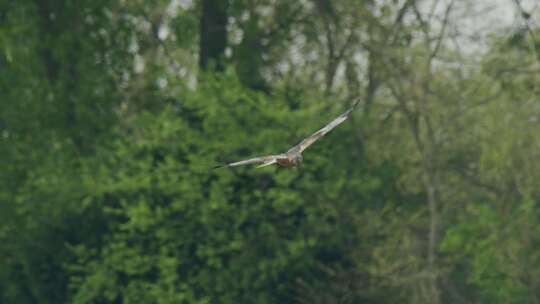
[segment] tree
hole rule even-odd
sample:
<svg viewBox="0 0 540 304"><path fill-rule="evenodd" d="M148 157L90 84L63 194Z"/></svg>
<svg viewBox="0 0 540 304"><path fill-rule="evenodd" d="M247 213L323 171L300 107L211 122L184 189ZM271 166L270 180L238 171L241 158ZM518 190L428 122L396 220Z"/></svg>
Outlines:
<svg viewBox="0 0 540 304"><path fill-rule="evenodd" d="M217 70L223 70L223 62L225 51L227 44L227 28L228 16L227 11L228 5L228 1L210 0L202 0L202 14L200 20L200 35L199 58L199 64L202 69L208 69L209 63L213 61Z"/></svg>
<svg viewBox="0 0 540 304"><path fill-rule="evenodd" d="M510 1L522 22L507 33L474 32L465 18L483 1L410 0L314 1L94 1L24 1L0 4L0 242L0 303L116 302L197 303L366 303L507 303L538 302L537 240L538 190L538 54L534 12L525 1ZM278 151L293 145L345 109L358 97L362 102L350 119L309 149L299 170L239 168L212 171L213 164ZM470 35L484 46L480 53L470 51Z"/></svg>

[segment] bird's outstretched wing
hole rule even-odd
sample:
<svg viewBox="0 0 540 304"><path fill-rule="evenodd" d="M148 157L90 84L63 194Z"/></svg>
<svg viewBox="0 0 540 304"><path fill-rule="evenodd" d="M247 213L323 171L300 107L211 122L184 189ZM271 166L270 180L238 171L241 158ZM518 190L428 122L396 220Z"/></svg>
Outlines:
<svg viewBox="0 0 540 304"><path fill-rule="evenodd" d="M353 106L343 113L337 117L325 126L308 137L304 139L298 144L287 151L289 152L301 153L319 139L325 135L337 126L347 120L359 102L360 101L356 101Z"/></svg>
<svg viewBox="0 0 540 304"><path fill-rule="evenodd" d="M261 164L257 167L262 167L274 164L281 157L285 157L284 155L280 154L278 155L272 155L257 157L249 159L231 163L220 165L214 167L215 169L225 167L234 167L243 165L256 164Z"/></svg>

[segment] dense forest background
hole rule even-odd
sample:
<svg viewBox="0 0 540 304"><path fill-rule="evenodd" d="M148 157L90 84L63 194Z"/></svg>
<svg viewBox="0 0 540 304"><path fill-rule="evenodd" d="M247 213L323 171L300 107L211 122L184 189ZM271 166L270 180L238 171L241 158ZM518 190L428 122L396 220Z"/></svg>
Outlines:
<svg viewBox="0 0 540 304"><path fill-rule="evenodd" d="M0 303L536 303L540 303L540 6L536 1L420 0L147 0L0 0ZM362 100L352 117L306 151L301 169L244 167L211 171L213 164L285 150L349 107L354 99Z"/></svg>

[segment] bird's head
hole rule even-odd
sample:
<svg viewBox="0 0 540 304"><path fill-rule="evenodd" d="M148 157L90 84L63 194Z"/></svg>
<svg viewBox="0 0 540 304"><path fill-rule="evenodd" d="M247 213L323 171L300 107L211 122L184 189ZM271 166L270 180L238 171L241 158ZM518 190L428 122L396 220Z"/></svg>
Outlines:
<svg viewBox="0 0 540 304"><path fill-rule="evenodd" d="M296 155L293 159L293 163L295 167L296 166L300 165L301 161L302 163L303 158L301 154Z"/></svg>

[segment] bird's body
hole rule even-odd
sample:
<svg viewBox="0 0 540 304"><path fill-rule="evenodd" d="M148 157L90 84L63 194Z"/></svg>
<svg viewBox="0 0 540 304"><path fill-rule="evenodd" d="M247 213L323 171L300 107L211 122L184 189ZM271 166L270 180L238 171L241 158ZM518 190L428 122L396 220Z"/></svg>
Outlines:
<svg viewBox="0 0 540 304"><path fill-rule="evenodd" d="M262 156L218 166L215 168L226 167L233 167L251 164L259 164L258 168L274 164L284 167L296 167L303 161L302 152L310 146L316 141L325 135L334 128L346 120L347 120L358 103L358 100L352 107L325 126L284 153L276 155L272 155Z"/></svg>
<svg viewBox="0 0 540 304"><path fill-rule="evenodd" d="M294 167L298 166L301 162L302 161L302 157L301 154L296 155L294 154L290 154L283 158L279 158L276 160L277 164L283 167Z"/></svg>

